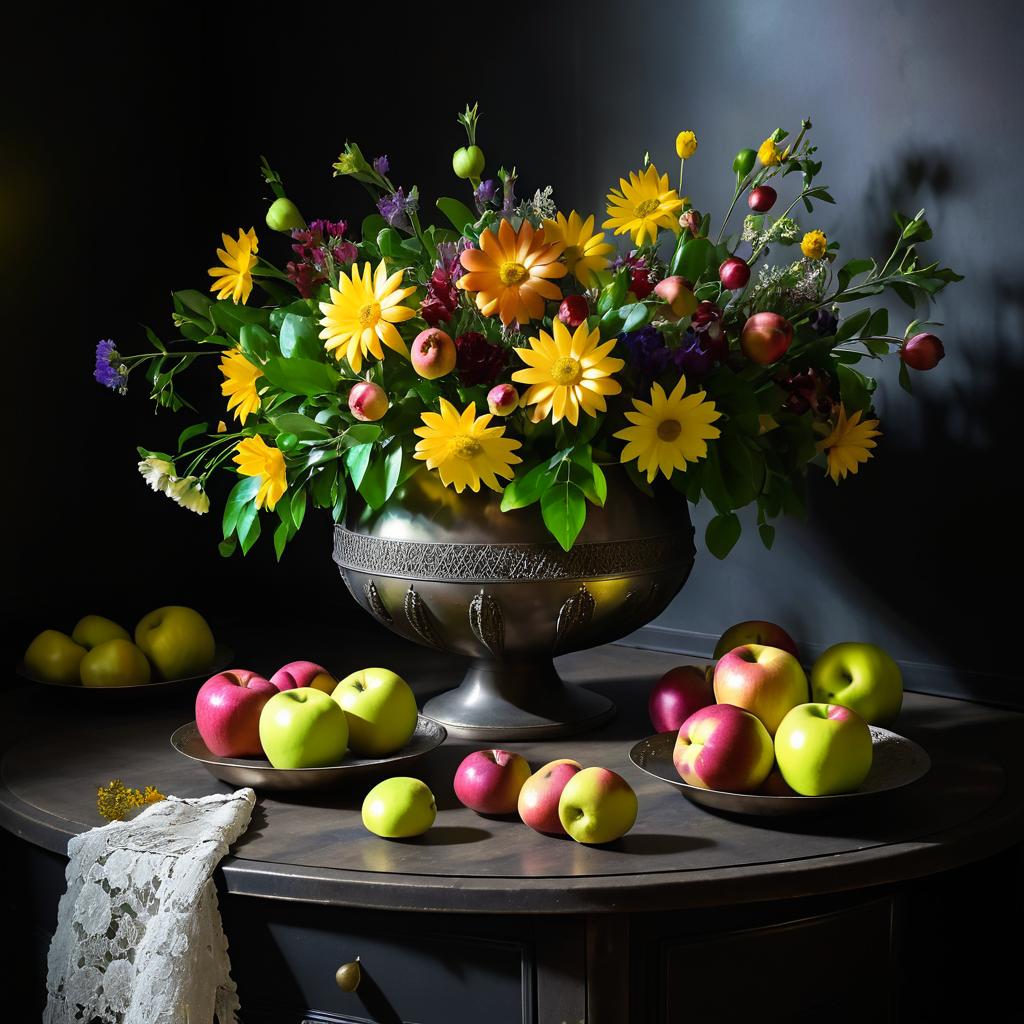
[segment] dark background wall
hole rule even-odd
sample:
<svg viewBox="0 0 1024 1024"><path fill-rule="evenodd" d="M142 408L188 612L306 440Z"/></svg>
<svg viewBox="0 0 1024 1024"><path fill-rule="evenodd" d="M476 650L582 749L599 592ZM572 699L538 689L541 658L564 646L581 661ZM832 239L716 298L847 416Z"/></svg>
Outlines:
<svg viewBox="0 0 1024 1024"><path fill-rule="evenodd" d="M192 603L225 628L242 619L284 631L291 622L334 621L352 608L331 562L329 522L313 518L278 566L268 545L227 562L217 556L218 516L196 517L149 491L135 470L135 444L166 449L189 419L154 413L141 385L121 399L91 381L94 344L109 336L126 352L142 346L141 322L170 334L169 291L205 286L220 232L261 225L267 191L258 174L258 155L266 153L308 215L359 221L370 210L358 185L331 178L330 165L347 137L390 158L397 182L419 184L426 202L455 190L448 155L462 141L454 117L466 99L482 102L481 140L490 166L517 163L525 191L551 183L562 208L603 213L606 188L650 150L656 163L672 168L675 132L693 128L701 141L683 189L718 219L727 204L733 152L809 114L837 208L821 207L809 223L841 238L844 255L885 255L891 242L890 210L926 207L937 237L928 252L968 276L936 305L948 356L935 373L918 376L916 401L896 387L896 365L884 365L878 403L884 434L875 459L837 489L826 479L814 484L810 523L782 523L773 553L764 553L752 530L724 564L703 553L682 596L643 639L698 651L732 621L755 616L783 623L811 649L843 639L873 639L907 662L958 666L965 686L1012 688L1016 670L1005 652L1020 602L996 596L1019 549L1012 496L1020 463L1014 427L1024 359L1024 293L1015 185L1024 152L1015 53L1024 23L1017 4L992 1L971 10L921 1L793 3L571 3L504 11L361 12L345 7L189 14L176 5L150 5L151 21L100 21L84 14L24 20L8 58L0 191L0 256L5 299L5 600L12 656L42 627L67 628L88 610L130 621L158 603ZM216 380L196 374L196 399L220 406ZM262 230L267 252L283 264L287 242Z"/></svg>

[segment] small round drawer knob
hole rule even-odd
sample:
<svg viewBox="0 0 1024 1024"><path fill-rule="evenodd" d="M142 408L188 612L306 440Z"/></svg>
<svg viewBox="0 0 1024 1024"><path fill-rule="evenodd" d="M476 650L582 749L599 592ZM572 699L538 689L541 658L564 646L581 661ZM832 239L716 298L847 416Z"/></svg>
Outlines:
<svg viewBox="0 0 1024 1024"><path fill-rule="evenodd" d="M354 992L359 986L361 979L361 970L358 956L355 961L344 964L337 969L335 979L338 986L343 992Z"/></svg>

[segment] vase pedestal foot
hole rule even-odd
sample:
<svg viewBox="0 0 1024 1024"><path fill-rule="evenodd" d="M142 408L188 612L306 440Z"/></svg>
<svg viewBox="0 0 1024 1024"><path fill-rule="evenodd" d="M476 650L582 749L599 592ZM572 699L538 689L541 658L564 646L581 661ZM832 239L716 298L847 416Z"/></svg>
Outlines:
<svg viewBox="0 0 1024 1024"><path fill-rule="evenodd" d="M430 699L423 707L423 713L441 724L454 736L490 741L547 739L587 731L605 723L615 715L616 707L610 699L579 686L567 686L558 675L551 661L516 664L479 659L470 666L460 686Z"/></svg>

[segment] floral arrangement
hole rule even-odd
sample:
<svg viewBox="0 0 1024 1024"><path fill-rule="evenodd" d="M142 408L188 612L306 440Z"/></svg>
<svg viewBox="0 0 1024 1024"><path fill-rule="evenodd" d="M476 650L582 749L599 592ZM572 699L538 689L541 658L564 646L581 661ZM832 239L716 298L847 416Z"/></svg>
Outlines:
<svg viewBox="0 0 1024 1024"><path fill-rule="evenodd" d="M500 491L503 512L537 505L549 532L568 551L585 523L588 505L605 503L608 466L621 463L632 484L646 492L668 485L715 508L704 538L711 553L724 558L741 533L737 510L754 503L761 540L772 546L775 516L803 512L808 467L821 467L837 484L870 458L881 432L871 404L876 382L857 365L897 353L901 385L911 390L909 370L931 370L943 356L942 344L921 317L893 336L885 307L840 314L848 304L891 292L914 310L960 275L918 258L917 246L932 236L924 215L896 216L898 239L888 258L838 260L839 244L813 225L815 203L831 203L805 120L793 141L782 128L735 156L733 202L717 226L682 193L683 171L699 145L689 130L675 139L680 171L676 187L647 159L609 190L606 220L556 207L550 186L520 198L515 168L486 178L476 105L458 116L469 138L452 159L454 174L468 184L467 202L443 197L435 203L446 224L422 224L419 189L394 185L387 156L368 161L355 143L346 143L333 172L363 185L377 207L354 232L347 221L305 220L265 159L261 171L275 198L265 218L270 230L288 235L283 268L267 259L268 242L251 229L224 236L209 290L173 293L175 342L146 330L152 351L125 357L107 340L97 348L96 379L122 393L132 372L144 371L156 403L173 410L193 408L179 392L179 377L199 359L214 358L226 410L181 431L175 455L140 448L140 470L150 485L195 512L208 512L211 476L222 469L236 479L224 504L222 553L247 552L270 522L278 558L303 523L308 504L328 510L338 522L354 492L372 509L387 503L413 473L432 473L446 488ZM790 202L777 214L778 191L792 182ZM807 231L797 221L798 206L812 218ZM750 214L732 226L741 201Z"/></svg>

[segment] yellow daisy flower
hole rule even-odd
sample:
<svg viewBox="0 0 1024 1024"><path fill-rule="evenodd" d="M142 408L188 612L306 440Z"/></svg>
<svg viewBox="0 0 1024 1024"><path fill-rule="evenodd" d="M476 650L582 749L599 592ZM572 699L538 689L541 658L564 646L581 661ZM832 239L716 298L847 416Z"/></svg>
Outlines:
<svg viewBox="0 0 1024 1024"><path fill-rule="evenodd" d="M825 254L827 246L827 237L821 230L814 230L804 234L800 244L801 251L806 258L816 260L823 258Z"/></svg>
<svg viewBox="0 0 1024 1024"><path fill-rule="evenodd" d="M676 148L677 156L682 160L691 158L698 148L697 140L694 132L690 131L682 131L677 135L676 142Z"/></svg>
<svg viewBox="0 0 1024 1024"><path fill-rule="evenodd" d="M252 227L247 234L239 228L237 241L226 234L222 234L224 249L217 249L217 255L224 265L208 269L209 275L215 279L209 290L217 293L217 298L222 300L230 297L235 304L247 302L252 290L252 269L257 265L258 239Z"/></svg>
<svg viewBox="0 0 1024 1024"><path fill-rule="evenodd" d="M615 235L631 232L635 246L642 245L645 238L653 244L656 240L659 228L667 228L678 234L680 230L678 219L683 203L676 190L669 187L668 174L659 176L653 164L641 172L630 172L629 181L620 178L620 190L613 189L607 196L609 218L601 226L614 229Z"/></svg>
<svg viewBox="0 0 1024 1024"><path fill-rule="evenodd" d="M416 316L416 310L399 304L416 289L412 286L399 289L404 273L404 268L388 276L383 259L372 274L369 262L363 264L362 271L354 263L349 274L339 273L339 289L330 288L330 302L319 302L320 310L324 315L319 322L323 329L318 336L325 341L325 348L339 359L345 357L354 373L360 373L364 358L371 355L380 361L384 356L381 342L408 358L408 349L395 326Z"/></svg>
<svg viewBox="0 0 1024 1024"><path fill-rule="evenodd" d="M478 417L473 402L460 414L454 405L442 398L439 413L428 411L420 414L424 425L413 430L422 439L417 443L414 457L426 462L428 469L437 470L443 485L454 487L459 494L467 487L478 493L482 481L492 490L500 492L504 486L497 478L511 479L515 475L510 467L523 461L513 452L522 446L518 440L505 438L505 426L487 427L492 417L489 413Z"/></svg>
<svg viewBox="0 0 1024 1024"><path fill-rule="evenodd" d="M763 166L774 166L780 164L789 149L782 153L778 149L776 143L773 138L767 137L762 143L758 150L758 159Z"/></svg>
<svg viewBox="0 0 1024 1024"><path fill-rule="evenodd" d="M530 348L514 349L528 368L513 372L512 380L530 385L522 399L522 405L535 405L532 416L535 423L551 415L553 424L565 418L574 426L578 424L580 408L591 417L606 410L605 396L621 393L621 385L610 376L623 368L624 360L610 356L617 339L601 344L599 329L589 331L585 322L579 325L572 335L561 320L554 319L552 336L541 330L538 337L530 338Z"/></svg>
<svg viewBox="0 0 1024 1024"><path fill-rule="evenodd" d="M880 422L876 419L861 420L862 410L857 410L848 419L845 408L841 403L837 420L830 434L817 444L817 450L827 452L828 466L828 474L836 484L849 473L856 474L860 463L866 462L871 456L870 449L875 449L877 442L872 439L882 434L876 428Z"/></svg>
<svg viewBox="0 0 1024 1024"><path fill-rule="evenodd" d="M239 467L239 475L263 478L255 499L255 504L258 509L265 508L272 511L287 489L286 469L284 457L279 449L267 445L261 436L257 435L238 442L233 460Z"/></svg>
<svg viewBox="0 0 1024 1024"><path fill-rule="evenodd" d="M557 261L562 252L562 242L548 242L544 229L535 230L527 220L523 222L517 233L507 220L501 220L496 236L489 228L480 235L480 249L467 249L461 253L460 261L466 272L457 282L457 288L476 293L475 303L483 316L499 315L505 326L514 320L521 324L544 317L544 300L562 300L561 290L549 279L564 277L567 272L566 266Z"/></svg>
<svg viewBox="0 0 1024 1024"><path fill-rule="evenodd" d="M221 394L228 398L227 407L229 412L234 410L234 415L243 425L248 416L260 408L261 400L255 381L263 375L262 370L251 363L239 349L229 349L223 353L219 368L225 379L221 385Z"/></svg>
<svg viewBox="0 0 1024 1024"><path fill-rule="evenodd" d="M686 379L683 375L668 396L658 383L653 384L650 403L632 399L635 410L624 414L632 425L613 434L627 442L620 456L621 463L636 460L638 469L646 473L648 483L652 483L659 471L668 479L676 469L685 471L688 462L694 462L708 454L706 441L720 437L720 429L710 425L721 416L713 402L705 401L706 393L702 391L685 397Z"/></svg>
<svg viewBox="0 0 1024 1024"><path fill-rule="evenodd" d="M572 211L568 219L561 213L556 213L556 220L545 220L543 225L546 241L563 243L562 256L565 260L567 269L583 287L588 288L597 285L595 272L603 270L611 264L607 256L615 251L614 245L603 242L604 232L594 234L594 215L589 216L584 222L576 211Z"/></svg>

